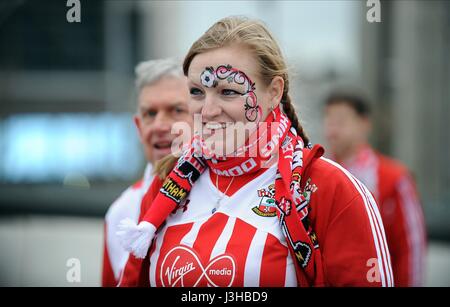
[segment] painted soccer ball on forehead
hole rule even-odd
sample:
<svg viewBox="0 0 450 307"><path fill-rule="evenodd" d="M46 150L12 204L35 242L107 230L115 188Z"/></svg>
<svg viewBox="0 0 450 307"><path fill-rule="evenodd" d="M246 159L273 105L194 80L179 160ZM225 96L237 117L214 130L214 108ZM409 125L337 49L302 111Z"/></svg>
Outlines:
<svg viewBox="0 0 450 307"><path fill-rule="evenodd" d="M201 84L208 88L215 87L217 86L218 82L216 79L215 72L213 68L214 67L207 67L202 73L200 76Z"/></svg>
<svg viewBox="0 0 450 307"><path fill-rule="evenodd" d="M239 70L234 68L229 64L227 65L220 65L215 69L212 67L206 67L204 71L201 73L200 78L202 85L208 88L215 87L217 86L219 80L225 80L229 83L234 83L245 86L245 91L242 95L245 99L244 109L245 113L246 119L251 122L255 122L261 118L262 111L260 107L257 102L257 97L255 91L255 83L243 72Z"/></svg>

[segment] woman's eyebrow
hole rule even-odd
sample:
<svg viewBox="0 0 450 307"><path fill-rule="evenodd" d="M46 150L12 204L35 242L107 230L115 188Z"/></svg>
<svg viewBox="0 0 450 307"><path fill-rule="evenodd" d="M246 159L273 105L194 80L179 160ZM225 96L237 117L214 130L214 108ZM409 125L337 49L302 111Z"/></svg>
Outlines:
<svg viewBox="0 0 450 307"><path fill-rule="evenodd" d="M216 74L216 78L217 84L214 88L220 87L222 88L228 86L238 86L239 88L243 86L245 87L245 85L243 84L238 83L234 81L234 76L232 81L228 83L228 77L223 79L218 79ZM188 76L188 85L189 87L194 86L200 88L204 88L206 87L202 84L192 80L194 76ZM240 70L236 70L239 72L243 74L249 83L253 83L253 82L248 75L248 74Z"/></svg>

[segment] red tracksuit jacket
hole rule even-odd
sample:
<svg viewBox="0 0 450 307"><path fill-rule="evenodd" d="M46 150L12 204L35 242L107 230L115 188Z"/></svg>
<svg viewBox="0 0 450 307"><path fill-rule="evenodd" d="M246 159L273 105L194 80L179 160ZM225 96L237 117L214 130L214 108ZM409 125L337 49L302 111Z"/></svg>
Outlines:
<svg viewBox="0 0 450 307"><path fill-rule="evenodd" d="M357 155L351 160L340 163L366 185L377 201L383 221L391 257L395 286L424 286L424 281L426 246L426 230L422 208L414 182L406 167L399 162L377 152L368 145L364 145L359 149Z"/></svg>

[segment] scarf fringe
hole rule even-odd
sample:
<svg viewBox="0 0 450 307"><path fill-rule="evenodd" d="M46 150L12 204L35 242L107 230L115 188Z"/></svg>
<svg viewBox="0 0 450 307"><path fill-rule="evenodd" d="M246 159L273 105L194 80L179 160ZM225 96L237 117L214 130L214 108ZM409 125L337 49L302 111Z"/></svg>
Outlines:
<svg viewBox="0 0 450 307"><path fill-rule="evenodd" d="M132 254L137 258L141 259L145 258L149 249L151 243L155 235L156 227L149 222L143 221L137 224L129 218L128 218L121 221L119 225L119 231L116 232L116 234L119 238L120 242L124 249Z"/></svg>

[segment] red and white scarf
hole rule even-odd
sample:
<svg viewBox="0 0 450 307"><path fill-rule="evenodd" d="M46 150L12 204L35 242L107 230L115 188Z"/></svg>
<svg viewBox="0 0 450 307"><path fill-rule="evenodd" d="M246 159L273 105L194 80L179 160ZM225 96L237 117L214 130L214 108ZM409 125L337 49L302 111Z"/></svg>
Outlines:
<svg viewBox="0 0 450 307"><path fill-rule="evenodd" d="M299 286L322 286L324 282L319 245L315 234L308 219L309 201L304 195L303 164L303 154L304 144L302 139L296 133L288 117L278 107L269 114L265 122L259 123L257 128L247 141L241 150L243 154L232 157L220 158L210 155L205 159L206 148L201 138L195 137L189 147L179 159L174 168L164 181L160 190L138 226L128 221L123 221L120 226L121 230L118 234L121 238L125 248L139 258L143 258L147 255L150 244L157 229L161 226L172 211L177 208L188 195L196 181L208 166L216 175L231 176L237 176L255 172L272 163L279 163L275 181L275 201L278 209L277 214L291 254L296 261L296 273ZM256 154L249 155L250 149L254 149L256 145ZM278 161L273 160L278 157Z"/></svg>

